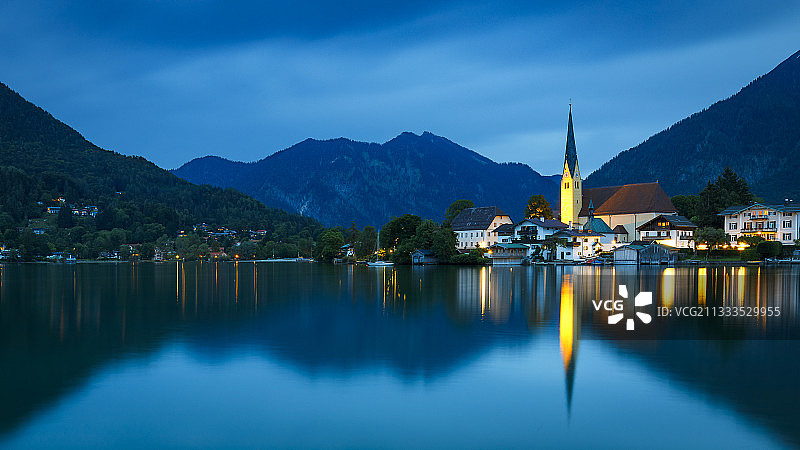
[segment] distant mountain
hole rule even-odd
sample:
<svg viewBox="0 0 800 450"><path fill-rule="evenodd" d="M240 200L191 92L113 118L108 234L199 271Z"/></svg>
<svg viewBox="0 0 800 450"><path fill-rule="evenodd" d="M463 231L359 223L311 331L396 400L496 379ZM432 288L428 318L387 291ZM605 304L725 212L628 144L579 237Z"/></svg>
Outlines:
<svg viewBox="0 0 800 450"><path fill-rule="evenodd" d="M443 138L426 132L418 136L408 131L383 144L358 142L342 138L324 141L308 139L254 163L235 162L213 156L196 159L173 171L177 175L194 183L236 188L271 206L298 212L315 218L328 225L349 225L353 220L359 226L370 224L380 226L395 216L410 213L441 221L447 207L457 199L470 199L478 205L497 205L515 219L521 218L527 199L534 194L543 194L551 203L554 209L558 209L558 182L539 174L526 165L517 163L498 163Z"/></svg>
<svg viewBox="0 0 800 450"><path fill-rule="evenodd" d="M684 119L635 147L620 153L585 179L585 187L592 187L654 181L658 180L669 195L698 193L709 180L714 180L727 165L747 180L755 194L770 202L780 201L786 196L800 199L800 126L800 50L767 74L760 77L734 95Z"/></svg>
<svg viewBox="0 0 800 450"><path fill-rule="evenodd" d="M320 224L313 219L270 208L238 191L194 185L173 175L141 157L130 157L102 149L83 138L80 134L42 109L27 101L4 84L0 83L0 173L4 174L0 183L0 213L8 214L14 222L22 223L24 219L38 216L44 208L37 202L61 195L71 202L90 203L125 213L114 217L105 217L108 227L133 228L137 221L163 224L169 233L200 221L237 228L259 227L270 230L280 224L287 224L290 231L297 232L304 228L312 231L321 229Z"/></svg>

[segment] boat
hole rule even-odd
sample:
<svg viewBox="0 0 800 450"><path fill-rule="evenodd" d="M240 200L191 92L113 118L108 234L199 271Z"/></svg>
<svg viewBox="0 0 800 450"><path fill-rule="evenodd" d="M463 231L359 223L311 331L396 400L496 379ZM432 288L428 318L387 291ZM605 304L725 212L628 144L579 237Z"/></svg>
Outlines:
<svg viewBox="0 0 800 450"><path fill-rule="evenodd" d="M393 262L387 261L382 261L378 260L380 261L369 262L368 261L367 266L372 267L378 267L393 266L394 264Z"/></svg>
<svg viewBox="0 0 800 450"><path fill-rule="evenodd" d="M68 255L65 260L66 263L76 263L76 259L75 256L71 255Z"/></svg>
<svg viewBox="0 0 800 450"><path fill-rule="evenodd" d="M372 267L383 267L392 266L395 264L389 261L377 260L379 253L379 248L380 231L379 229L377 234L376 251L376 261L367 262L367 266Z"/></svg>

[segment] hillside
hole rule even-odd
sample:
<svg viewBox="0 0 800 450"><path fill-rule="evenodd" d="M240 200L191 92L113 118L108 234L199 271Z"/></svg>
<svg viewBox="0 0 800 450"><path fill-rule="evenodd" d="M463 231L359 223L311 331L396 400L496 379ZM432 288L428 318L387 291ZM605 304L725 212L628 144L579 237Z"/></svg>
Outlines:
<svg viewBox="0 0 800 450"><path fill-rule="evenodd" d="M709 180L713 180L728 166L746 179L755 194L770 202L777 202L786 197L800 199L800 178L796 177L800 170L800 73L800 50L728 99L720 101L706 109L680 121L635 147L622 152L606 163L585 180L586 187L591 187L653 181L658 180L669 195L698 193Z"/></svg>
<svg viewBox="0 0 800 450"><path fill-rule="evenodd" d="M193 183L206 183L223 187L233 187L252 196L268 205L312 216L327 225L348 225L354 220L359 227L368 224L381 225L394 216L410 213L441 221L448 205L455 200L467 198L479 205L496 205L516 219L521 218L527 199L534 194L544 194L556 209L558 205L558 183L549 177L543 177L526 165L514 163L499 164L444 138L426 132L421 135L406 132L383 144L359 142L342 138L324 141L308 139L254 163L235 162L212 156L195 159L172 172Z"/></svg>
<svg viewBox="0 0 800 450"><path fill-rule="evenodd" d="M115 211L116 216L104 215L107 227L131 228L134 221L162 224L169 234L199 221L236 228L265 228L270 230L283 223L296 233L304 229L317 233L321 226L313 219L270 208L238 191L194 185L173 175L141 157L130 157L102 149L83 138L79 133L0 83L0 170L4 175L0 185L0 214L16 224L25 225L24 220L41 215L45 204L57 196L64 196L68 201L98 205L101 211Z"/></svg>

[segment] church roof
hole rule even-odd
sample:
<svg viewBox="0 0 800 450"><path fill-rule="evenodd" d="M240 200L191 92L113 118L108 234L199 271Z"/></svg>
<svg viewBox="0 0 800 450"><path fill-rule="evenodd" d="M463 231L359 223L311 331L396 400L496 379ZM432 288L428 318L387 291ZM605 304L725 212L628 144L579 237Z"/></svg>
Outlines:
<svg viewBox="0 0 800 450"><path fill-rule="evenodd" d="M596 217L591 217L583 226L583 230L592 231L598 233L613 233L613 230L607 225L605 221L600 218Z"/></svg>
<svg viewBox="0 0 800 450"><path fill-rule="evenodd" d="M497 216L508 216L501 210L495 206L483 207L465 208L457 217L453 219L451 226L454 231L473 230L487 230Z"/></svg>
<svg viewBox="0 0 800 450"><path fill-rule="evenodd" d="M589 217L589 202L593 202L595 215L635 214L644 213L677 213L676 209L667 195L658 183L645 183L606 187L584 189L582 193L582 208L578 216Z"/></svg>
<svg viewBox="0 0 800 450"><path fill-rule="evenodd" d="M571 109L571 103L570 105L567 136L566 145L565 162L569 170L570 174L574 176L577 165L578 164L577 153L574 135L573 125Z"/></svg>

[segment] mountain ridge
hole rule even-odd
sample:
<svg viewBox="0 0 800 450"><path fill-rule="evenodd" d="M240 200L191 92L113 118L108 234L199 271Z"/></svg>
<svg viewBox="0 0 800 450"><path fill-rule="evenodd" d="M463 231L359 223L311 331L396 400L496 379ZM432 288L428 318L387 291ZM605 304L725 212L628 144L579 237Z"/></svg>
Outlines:
<svg viewBox="0 0 800 450"><path fill-rule="evenodd" d="M445 210L451 202L461 198L471 199L477 204L495 204L516 217L521 217L527 198L534 194L542 194L558 207L558 184L549 176L543 176L526 165L519 163L498 163L474 151L428 131L419 135L405 131L382 144L358 141L343 137L324 140L308 138L294 145L253 162L234 161L216 156L197 157L171 172L195 183L235 188L251 195L269 205L311 216L329 225L348 225L352 220L360 225L371 224L380 226L394 216L410 213L441 221Z"/></svg>
<svg viewBox="0 0 800 450"><path fill-rule="evenodd" d="M787 58L767 73L757 78L732 95L682 119L630 149L622 151L589 175L584 182L587 187L644 182L658 180L669 195L696 194L728 166L747 180L755 194L770 202L780 202L786 196L800 199L800 179L793 175L800 171L800 105L800 50Z"/></svg>

